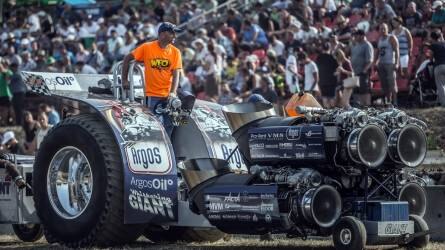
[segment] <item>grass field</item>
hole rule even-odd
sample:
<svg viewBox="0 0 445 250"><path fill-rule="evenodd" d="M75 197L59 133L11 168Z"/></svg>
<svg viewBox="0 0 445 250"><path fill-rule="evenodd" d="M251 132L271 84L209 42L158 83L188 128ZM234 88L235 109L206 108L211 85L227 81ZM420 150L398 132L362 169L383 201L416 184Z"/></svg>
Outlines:
<svg viewBox="0 0 445 250"><path fill-rule="evenodd" d="M115 249L136 249L171 250L226 250L230 249L241 250L253 250L257 249L264 250L268 249L281 250L304 250L308 249L324 250L333 249L332 245L330 240L309 240L285 239L279 238L272 241L260 241L255 238L245 238L237 236L228 241L221 240L213 243L204 243L198 244L194 243L188 244L154 244L142 237L136 242L120 248L112 248ZM0 248L7 249L61 249L61 245L54 244L50 245L43 239L37 242L31 243L23 243L14 236L2 235L0 238ZM445 243L431 243L426 249L436 250L445 249ZM371 246L366 249L403 249L396 246Z"/></svg>

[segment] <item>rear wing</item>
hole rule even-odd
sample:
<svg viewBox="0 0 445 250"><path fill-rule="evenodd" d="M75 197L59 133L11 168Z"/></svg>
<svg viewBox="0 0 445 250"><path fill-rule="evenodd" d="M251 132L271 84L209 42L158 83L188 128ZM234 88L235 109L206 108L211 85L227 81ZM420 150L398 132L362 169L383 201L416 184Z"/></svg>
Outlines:
<svg viewBox="0 0 445 250"><path fill-rule="evenodd" d="M134 101L135 97L141 97L145 96L144 71L143 67L136 63L131 63L129 71L129 77L130 89L128 92L123 90L121 78L122 62L118 62L113 67L113 74L81 74L65 73L43 72L35 72L23 71L21 72L22 78L29 91L41 95L49 96L54 95L63 96L70 93L71 97L73 92L89 92L89 87L96 87L111 88L111 89L116 100L127 100L127 95L130 102Z"/></svg>

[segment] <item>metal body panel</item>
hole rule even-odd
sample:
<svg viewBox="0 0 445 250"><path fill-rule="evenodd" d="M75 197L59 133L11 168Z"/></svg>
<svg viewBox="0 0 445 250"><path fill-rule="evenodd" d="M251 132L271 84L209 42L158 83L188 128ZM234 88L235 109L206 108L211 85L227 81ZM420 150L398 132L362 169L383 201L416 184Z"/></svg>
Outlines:
<svg viewBox="0 0 445 250"><path fill-rule="evenodd" d="M196 221L185 220L178 218L178 175L176 165L176 158L171 141L159 119L149 112L144 106L137 102L123 102L115 99L112 95L88 93L88 87L97 87L99 82L106 80L113 82L113 75L92 75L32 72L22 72L23 80L30 90L45 96L58 112L62 114L62 118L83 114L95 114L104 119L114 135L115 142L119 145L124 174L124 223L128 224L139 223L152 223L159 224L172 223L201 225L210 226L205 218L201 216L195 217ZM230 130L221 111L220 105L197 100L189 125L177 128L174 136L175 148L179 153L179 159L192 158L200 154L204 157L213 157L226 159L236 147L236 142L231 136ZM238 152L230 159L234 170L247 171ZM192 213L187 206L181 206L188 211L181 211L180 216L185 212L184 216L188 216ZM139 76L136 76L136 86L143 84ZM145 96L140 89L136 93L136 98ZM201 141L195 145L195 141L197 137L201 137ZM196 138L186 137L195 134Z"/></svg>
<svg viewBox="0 0 445 250"><path fill-rule="evenodd" d="M40 223L35 210L31 189L27 188L20 190L17 188L10 176L6 174L5 169L0 169L0 224L17 224ZM32 164L26 164L24 165L19 165L18 169L22 176L29 182L32 180Z"/></svg>
<svg viewBox="0 0 445 250"><path fill-rule="evenodd" d="M389 237L400 236L404 234L414 234L414 221L363 221L368 235L372 235L382 237Z"/></svg>

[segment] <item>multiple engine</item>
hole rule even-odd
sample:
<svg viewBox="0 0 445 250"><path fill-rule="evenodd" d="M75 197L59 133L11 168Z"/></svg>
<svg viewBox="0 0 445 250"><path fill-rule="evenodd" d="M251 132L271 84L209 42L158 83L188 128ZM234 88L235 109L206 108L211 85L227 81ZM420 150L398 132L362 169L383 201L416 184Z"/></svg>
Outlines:
<svg viewBox="0 0 445 250"><path fill-rule="evenodd" d="M363 210L360 204L369 200L405 200L409 202L410 212L423 215L425 206L423 189L416 182L414 177L408 180L405 167L414 168L421 164L426 154L425 124L400 110L394 109L383 110L369 109L364 110L354 109L347 110L339 109L327 110L319 108L299 107L299 113L305 115L300 117L277 117L271 106L261 103L244 103L225 106L223 110L245 162L249 167L249 174L237 175L230 173L224 166L225 162L201 159L199 164L188 162L182 164L181 171L190 189L190 194L195 211L205 215L213 225L224 231L231 233L245 233L284 232L295 235L319 234L333 226L341 216L351 214L355 216ZM233 226L235 220L245 222L241 225Z"/></svg>

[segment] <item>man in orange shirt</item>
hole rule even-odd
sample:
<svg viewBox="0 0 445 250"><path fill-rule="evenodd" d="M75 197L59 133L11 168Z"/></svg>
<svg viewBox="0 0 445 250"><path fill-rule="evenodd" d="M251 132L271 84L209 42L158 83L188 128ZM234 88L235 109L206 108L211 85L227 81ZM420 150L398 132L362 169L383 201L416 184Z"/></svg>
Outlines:
<svg viewBox="0 0 445 250"><path fill-rule="evenodd" d="M178 87L181 69L182 69L182 57L180 51L172 43L176 36L176 32L182 31L170 22L163 22L158 29L158 39L154 41L145 43L136 48L129 54L124 57L122 72L122 84L125 89L129 89L128 78L129 61L135 60L144 63L145 69L145 86L146 104L153 113L155 108L159 104L163 105L167 103L168 98L176 96L176 92ZM170 117L165 114L158 117L163 123L168 134L171 135L173 127Z"/></svg>

